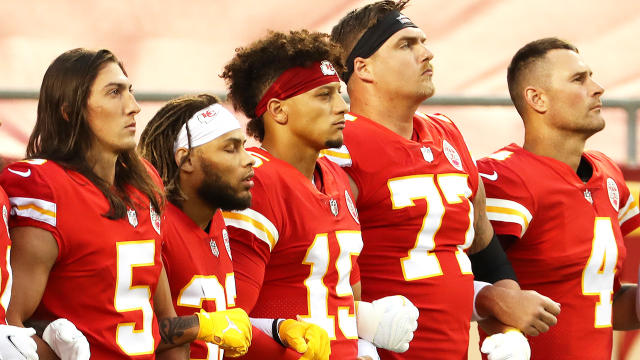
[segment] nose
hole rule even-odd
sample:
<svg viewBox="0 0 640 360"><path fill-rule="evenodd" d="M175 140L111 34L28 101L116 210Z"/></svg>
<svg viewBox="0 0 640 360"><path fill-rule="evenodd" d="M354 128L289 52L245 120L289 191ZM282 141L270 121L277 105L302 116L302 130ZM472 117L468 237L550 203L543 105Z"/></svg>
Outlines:
<svg viewBox="0 0 640 360"><path fill-rule="evenodd" d="M426 44L423 43L422 42L418 48L419 48L421 52L420 55L421 61L430 61L434 58L434 54L427 48Z"/></svg>
<svg viewBox="0 0 640 360"><path fill-rule="evenodd" d="M141 110L141 109L134 96L132 92L128 92L129 96L129 101L127 105L127 114L129 114L133 115L138 114Z"/></svg>
<svg viewBox="0 0 640 360"><path fill-rule="evenodd" d="M334 96L334 109L336 114L344 114L348 111L348 107L345 101L341 95L340 93L336 92Z"/></svg>
<svg viewBox="0 0 640 360"><path fill-rule="evenodd" d="M243 158L243 162L242 162L244 167L253 167L255 164L255 158L248 153L244 147L241 150Z"/></svg>
<svg viewBox="0 0 640 360"><path fill-rule="evenodd" d="M596 81L592 80L594 88L594 93L593 91L594 96L600 96L604 93L605 89L597 82Z"/></svg>

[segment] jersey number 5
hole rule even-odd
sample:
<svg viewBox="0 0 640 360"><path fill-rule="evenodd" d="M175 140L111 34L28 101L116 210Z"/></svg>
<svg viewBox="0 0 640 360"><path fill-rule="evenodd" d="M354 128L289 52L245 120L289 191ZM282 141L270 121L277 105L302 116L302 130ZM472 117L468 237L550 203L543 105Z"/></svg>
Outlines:
<svg viewBox="0 0 640 360"><path fill-rule="evenodd" d="M142 321L141 328L136 330L136 322L121 323L117 324L116 335L116 343L129 356L154 353L155 345L152 331L153 319L153 310L151 306L151 292L149 286L143 285L133 285L133 271L134 267L154 266L155 250L155 240L133 241L117 243L117 279L114 306L117 312L142 311Z"/></svg>

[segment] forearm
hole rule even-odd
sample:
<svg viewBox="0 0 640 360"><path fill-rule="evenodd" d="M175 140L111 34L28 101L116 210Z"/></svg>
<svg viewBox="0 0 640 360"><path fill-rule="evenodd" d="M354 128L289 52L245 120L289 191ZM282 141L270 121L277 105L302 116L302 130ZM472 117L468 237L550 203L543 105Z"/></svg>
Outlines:
<svg viewBox="0 0 640 360"><path fill-rule="evenodd" d="M616 330L631 330L640 328L640 321L636 312L637 285L623 285L622 288L617 291L614 296L612 313L613 329Z"/></svg>
<svg viewBox="0 0 640 360"><path fill-rule="evenodd" d="M199 330L199 321L197 315L192 315L190 316L185 316L159 319L159 328L161 339L161 341L156 351L160 353L169 349L193 342L197 337Z"/></svg>
<svg viewBox="0 0 640 360"><path fill-rule="evenodd" d="M42 339L43 333L46 327L51 323L51 321L30 319L24 322L24 326L33 328L36 332L36 336L31 337L35 340L37 345L37 349L38 355L40 360L52 360L59 359L48 344Z"/></svg>
<svg viewBox="0 0 640 360"><path fill-rule="evenodd" d="M482 289L477 295L475 304L477 313L482 317L494 316L508 310L507 309L502 301L511 294L509 290L519 290L520 288L516 281L509 279L505 279L495 282L492 286L488 286Z"/></svg>

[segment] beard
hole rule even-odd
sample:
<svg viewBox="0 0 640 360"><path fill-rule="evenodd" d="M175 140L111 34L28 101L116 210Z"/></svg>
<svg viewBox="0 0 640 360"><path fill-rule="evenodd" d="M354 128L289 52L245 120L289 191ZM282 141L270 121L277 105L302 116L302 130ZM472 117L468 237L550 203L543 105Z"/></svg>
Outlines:
<svg viewBox="0 0 640 360"><path fill-rule="evenodd" d="M331 139L326 141L325 143L325 147L328 148L340 148L343 144L343 138L341 137L338 139Z"/></svg>
<svg viewBox="0 0 640 360"><path fill-rule="evenodd" d="M228 182L223 179L220 175L215 172L210 164L203 162L201 167L204 174L204 179L197 189L197 194L201 199L212 207L221 209L226 211L237 210L242 210L248 208L251 204L251 193L247 191L247 195L240 195L236 189Z"/></svg>

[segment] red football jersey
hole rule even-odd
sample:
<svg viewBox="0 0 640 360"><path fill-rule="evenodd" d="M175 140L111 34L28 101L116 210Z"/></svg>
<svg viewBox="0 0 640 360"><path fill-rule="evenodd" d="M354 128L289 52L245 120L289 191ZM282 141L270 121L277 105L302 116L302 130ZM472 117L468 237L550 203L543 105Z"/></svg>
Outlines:
<svg viewBox="0 0 640 360"><path fill-rule="evenodd" d="M112 221L103 216L109 209L108 201L96 186L79 173L61 167L53 161L41 160L28 160L8 165L0 175L0 183L10 196L11 212L10 227L33 226L50 232L58 244L58 256L52 269L40 304L33 317L37 319L52 320L63 317L73 322L89 341L92 359L155 359L154 352L160 339L152 301L162 267L161 254L160 215L150 207L149 199L131 187L130 193L137 205L134 209L130 208L126 218Z"/></svg>
<svg viewBox="0 0 640 360"><path fill-rule="evenodd" d="M382 359L466 359L473 298L473 277L470 262L465 252L474 239L472 199L476 192L479 180L476 168L458 128L444 115L426 115L417 113L414 117L414 133L411 140L402 137L376 122L355 114L349 114L344 132L344 147L323 152L331 159L342 166L358 187L357 207L360 217L364 247L358 259L362 286L362 300L369 301L391 295L402 294L412 301L419 310L418 328L407 352L400 354L379 350Z"/></svg>
<svg viewBox="0 0 640 360"><path fill-rule="evenodd" d="M331 359L355 359L357 354L357 329L354 311L354 303L350 280L352 263L363 246L355 208L352 201L347 177L337 166L326 159L320 158L316 166L316 186L294 167L261 149L249 149L256 159L252 204L248 210L223 213L229 231L237 281L238 305L257 318L296 318L316 324L327 331L331 340Z"/></svg>
<svg viewBox="0 0 640 360"><path fill-rule="evenodd" d="M11 207L7 195L1 186L0 189L0 205L2 213L2 225L0 225L0 306L0 324L6 324L5 316L7 307L10 299L11 289L11 275L9 261L9 254L11 242L9 235L9 215Z"/></svg>
<svg viewBox="0 0 640 360"><path fill-rule="evenodd" d="M560 303L562 310L558 317L558 323L545 333L529 339L533 359L610 359L612 347L612 295L620 286L616 276L626 255L623 236L640 225L640 219L637 202L630 194L620 170L609 158L598 152L585 152L582 157L592 165L593 174L587 183L581 181L575 171L566 164L554 159L533 154L512 143L478 162L487 197L487 213L497 234L511 235L519 238L506 251L523 289L532 289Z"/></svg>
<svg viewBox="0 0 640 360"><path fill-rule="evenodd" d="M219 311L234 307L236 294L233 269L231 261L228 234L220 211L215 213L210 226L210 234L206 233L183 212L173 204L167 203L165 214L165 225L163 229L163 241L162 256L170 285L173 304L178 316L192 315L203 309L208 312ZM197 359L218 360L223 358L223 351L217 345L200 341L191 342L191 359Z"/></svg>

